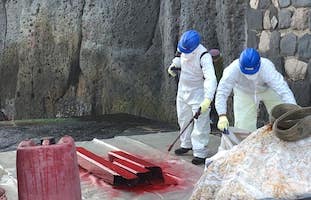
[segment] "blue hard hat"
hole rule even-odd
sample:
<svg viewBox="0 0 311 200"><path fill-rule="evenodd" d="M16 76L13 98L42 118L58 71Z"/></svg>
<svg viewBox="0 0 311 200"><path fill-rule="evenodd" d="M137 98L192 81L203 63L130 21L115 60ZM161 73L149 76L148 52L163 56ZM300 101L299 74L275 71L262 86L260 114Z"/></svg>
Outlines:
<svg viewBox="0 0 311 200"><path fill-rule="evenodd" d="M200 36L197 31L193 30L189 30L182 34L182 35L178 43L178 49L181 53L185 53L186 54L190 53L195 49L196 49L199 44L200 44L200 40L201 40Z"/></svg>
<svg viewBox="0 0 311 200"><path fill-rule="evenodd" d="M246 48L241 54L239 59L240 65L240 69L242 72L242 73L250 75L254 74L259 71L260 65L260 56L258 52L255 49L251 48Z"/></svg>

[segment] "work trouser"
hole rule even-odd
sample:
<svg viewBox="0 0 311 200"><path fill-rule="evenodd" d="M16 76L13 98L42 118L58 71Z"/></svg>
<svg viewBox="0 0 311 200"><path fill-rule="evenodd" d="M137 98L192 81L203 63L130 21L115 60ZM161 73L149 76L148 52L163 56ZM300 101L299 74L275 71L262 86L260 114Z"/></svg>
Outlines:
<svg viewBox="0 0 311 200"><path fill-rule="evenodd" d="M234 89L234 95L233 99L234 109L234 113L235 127L246 130L251 131L251 132L257 130L256 123L257 125L257 111L259 104L260 101L262 101L267 109L267 110L269 114L271 113L271 109L275 106L282 103L282 102L278 94L271 89L270 88L263 92L255 94L247 93L239 89L235 88Z"/></svg>
<svg viewBox="0 0 311 200"><path fill-rule="evenodd" d="M198 119L195 119L193 123L188 127L180 137L181 143L181 147L186 148L193 148L193 154L195 157L206 158L208 153L207 145L209 140L210 126L210 108L208 110L200 115ZM199 108L201 103L204 99L203 89L197 89L199 90L188 92L182 92L178 91L176 103L177 107L177 111L178 121L180 127L180 131L184 130L184 129L188 124L191 120Z"/></svg>

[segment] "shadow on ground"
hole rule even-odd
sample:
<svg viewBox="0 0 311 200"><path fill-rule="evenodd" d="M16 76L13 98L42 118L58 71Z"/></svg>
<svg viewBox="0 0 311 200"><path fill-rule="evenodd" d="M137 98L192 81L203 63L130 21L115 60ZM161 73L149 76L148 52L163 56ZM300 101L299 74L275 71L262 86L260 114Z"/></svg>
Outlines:
<svg viewBox="0 0 311 200"><path fill-rule="evenodd" d="M0 147L0 152L15 150L20 142L27 139L34 139L38 144L41 138L50 136L55 137L57 142L63 135L69 135L73 137L75 141L89 141L95 138L102 139L106 139L118 136L123 136L147 134L152 133L174 131L178 130L178 126L162 122L150 120L148 119L126 114L114 114L112 115L106 115L95 117L64 118L50 119L41 119L10 121L4 121L0 122L0 136L1 140Z"/></svg>

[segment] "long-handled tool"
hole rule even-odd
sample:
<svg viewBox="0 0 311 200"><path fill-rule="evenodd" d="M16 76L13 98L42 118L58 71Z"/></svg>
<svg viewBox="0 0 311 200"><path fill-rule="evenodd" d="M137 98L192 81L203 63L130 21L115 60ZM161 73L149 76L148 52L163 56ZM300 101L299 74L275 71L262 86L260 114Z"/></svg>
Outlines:
<svg viewBox="0 0 311 200"><path fill-rule="evenodd" d="M196 113L192 118L187 125L180 133L170 146L169 145L168 152L170 152L172 148L178 140L182 134L183 134L190 124L193 124L191 123L195 120L193 119L197 119L200 114L201 108L201 106Z"/></svg>
<svg viewBox="0 0 311 200"><path fill-rule="evenodd" d="M224 134L230 138L230 141L231 139L234 143L239 144L241 142L236 136L236 135L227 129L224 129L223 135Z"/></svg>

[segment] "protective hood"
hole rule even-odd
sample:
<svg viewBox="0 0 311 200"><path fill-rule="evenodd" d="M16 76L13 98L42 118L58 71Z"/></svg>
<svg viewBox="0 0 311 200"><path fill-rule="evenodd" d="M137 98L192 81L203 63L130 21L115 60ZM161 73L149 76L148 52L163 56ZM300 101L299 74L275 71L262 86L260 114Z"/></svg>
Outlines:
<svg viewBox="0 0 311 200"><path fill-rule="evenodd" d="M252 75L246 74L242 74L249 80L255 81L258 77L259 75L259 73L256 73L254 74L250 74Z"/></svg>
<svg viewBox="0 0 311 200"><path fill-rule="evenodd" d="M186 54L183 55L183 59L186 61L193 60L191 59L195 58L196 52L195 54L195 49L193 52Z"/></svg>

